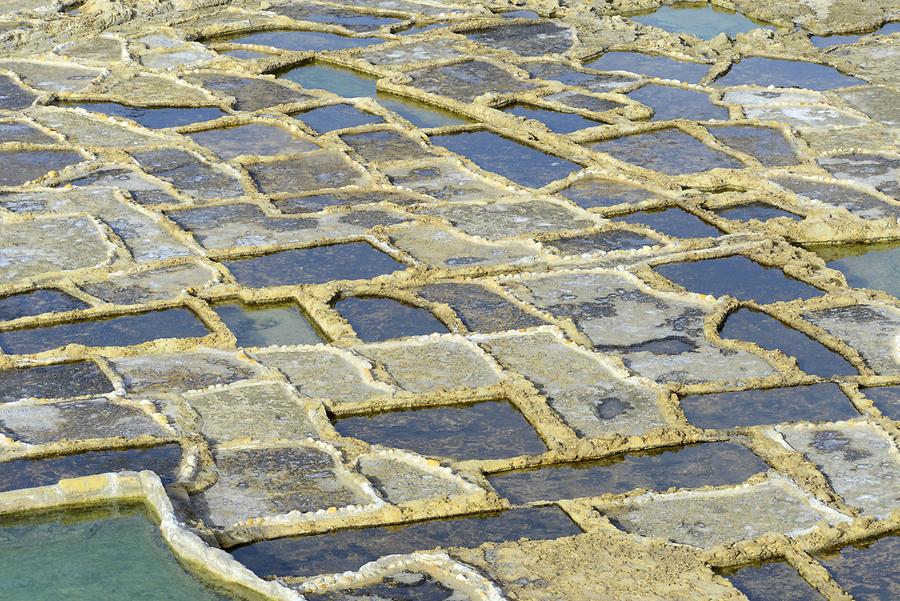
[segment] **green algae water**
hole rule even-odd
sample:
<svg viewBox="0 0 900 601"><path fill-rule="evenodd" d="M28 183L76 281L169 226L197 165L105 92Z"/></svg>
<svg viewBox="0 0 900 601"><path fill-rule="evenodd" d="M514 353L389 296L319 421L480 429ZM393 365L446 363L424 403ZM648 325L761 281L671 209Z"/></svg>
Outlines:
<svg viewBox="0 0 900 601"><path fill-rule="evenodd" d="M88 510L76 510L43 514L22 518L0 518L0 579L4 601L173 601L225 601L232 598L209 587L192 576L178 563L153 523L140 505L124 505Z"/></svg>

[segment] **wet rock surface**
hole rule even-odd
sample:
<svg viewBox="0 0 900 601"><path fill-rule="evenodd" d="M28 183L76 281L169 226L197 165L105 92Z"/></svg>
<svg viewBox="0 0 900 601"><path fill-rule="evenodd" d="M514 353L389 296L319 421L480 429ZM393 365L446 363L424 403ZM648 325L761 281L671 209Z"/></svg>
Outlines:
<svg viewBox="0 0 900 601"><path fill-rule="evenodd" d="M0 399L4 402L9 402L29 398L61 398L100 394L113 391L113 386L109 379L95 363L86 361L9 369L2 372Z"/></svg>
<svg viewBox="0 0 900 601"><path fill-rule="evenodd" d="M568 599L895 598L900 314L893 247L900 238L897 12L891 2L721 2L687 7L639 0L603 3L414 0L86 2L0 2L0 515L28 508L101 504L118 493L160 507L160 531L186 565L226 575L269 599L525 600Z"/></svg>
<svg viewBox="0 0 900 601"><path fill-rule="evenodd" d="M215 457L218 478L215 484L194 497L193 502L200 514L214 525L222 527L255 517L262 517L292 512L306 512L346 505L365 500L362 493L343 483L335 471L334 460L330 454L315 448L286 448L220 449Z"/></svg>
<svg viewBox="0 0 900 601"><path fill-rule="evenodd" d="M467 406L418 409L413 411L388 413L362 417L349 417L337 421L334 426L343 436L361 439L370 443L410 450L426 456L446 456L460 460L473 459L496 459L510 456L542 453L544 445L519 413L505 401L488 401Z"/></svg>
<svg viewBox="0 0 900 601"><path fill-rule="evenodd" d="M848 398L834 383L822 383L792 388L761 389L685 396L680 399L680 404L688 420L693 424L703 428L728 428L772 424L795 421L820 422L850 419L858 415Z"/></svg>
<svg viewBox="0 0 900 601"><path fill-rule="evenodd" d="M820 601L823 597L802 578L793 567L786 563L770 563L758 565L752 565L740 568L734 571L727 571L723 575L751 601L767 599L777 595L780 599L799 601Z"/></svg>
<svg viewBox="0 0 900 601"><path fill-rule="evenodd" d="M834 579L846 590L853 594L855 598L879 600L888 598L897 593L896 573L897 569L895 560L899 538L895 535L881 538L869 544L848 546L824 555L820 559Z"/></svg>
<svg viewBox="0 0 900 601"><path fill-rule="evenodd" d="M513 502L522 503L544 500L559 500L565 498L592 497L605 493L621 493L636 489L657 490L738 484L754 474L767 469L766 465L744 447L730 443L712 443L665 450L653 454L615 457L606 461L577 463L532 470L501 473L492 475L489 480L496 489Z"/></svg>
<svg viewBox="0 0 900 601"><path fill-rule="evenodd" d="M367 530L361 529L345 530L330 536L326 535L277 539L237 548L233 553L239 560L261 573L287 575L306 575L318 572L328 573L357 568L364 563L381 555L386 544L402 553L440 547L472 547L486 543L526 538L533 539L554 538L578 534L580 530L558 506L550 506L515 509L505 512L462 517L455 520L430 520L397 527L384 527Z"/></svg>
<svg viewBox="0 0 900 601"><path fill-rule="evenodd" d="M734 158L707 146L681 130L672 128L652 131L594 143L590 145L591 150L606 153L619 160L643 168L658 171L671 176L708 171L714 169L739 169L744 166Z"/></svg>
<svg viewBox="0 0 900 601"><path fill-rule="evenodd" d="M410 72L411 85L432 95L445 96L461 102L471 102L486 93L507 94L534 89L535 85L521 80L503 69L487 62L476 60L444 66L432 67Z"/></svg>
<svg viewBox="0 0 900 601"><path fill-rule="evenodd" d="M174 443L155 447L91 451L43 458L19 459L0 462L0 471L3 475L3 492L52 485L61 480L99 474L147 470L155 472L164 484L172 484L176 479L182 455L180 446Z"/></svg>

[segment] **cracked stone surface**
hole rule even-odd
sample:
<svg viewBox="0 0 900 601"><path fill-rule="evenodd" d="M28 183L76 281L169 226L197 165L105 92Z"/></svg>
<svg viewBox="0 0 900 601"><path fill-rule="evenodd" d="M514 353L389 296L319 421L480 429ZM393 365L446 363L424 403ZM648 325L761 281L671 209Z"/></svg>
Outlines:
<svg viewBox="0 0 900 601"><path fill-rule="evenodd" d="M82 284L81 289L95 297L109 303L125 305L137 305L148 302L171 299L189 289L202 288L214 282L218 275L210 268L198 262L191 261L187 263L152 269L127 272L116 272L109 274L108 279Z"/></svg>
<svg viewBox="0 0 900 601"><path fill-rule="evenodd" d="M113 368L121 377L127 391L139 395L151 395L164 392L184 392L216 385L222 385L253 378L259 374L261 370L259 366L243 360L236 353L202 348L189 353L168 353L124 358L113 362Z"/></svg>
<svg viewBox="0 0 900 601"><path fill-rule="evenodd" d="M466 35L470 40L497 49L507 50L522 56L543 56L549 54L561 54L567 51L572 44L572 35L570 30L562 25L546 22L501 25L492 28L480 29Z"/></svg>
<svg viewBox="0 0 900 601"><path fill-rule="evenodd" d="M62 183L78 187L84 187L95 186L105 188L114 188L127 193L131 200L141 205L179 204L179 200L164 190L162 183L152 181L135 170L117 166L100 168Z"/></svg>
<svg viewBox="0 0 900 601"><path fill-rule="evenodd" d="M237 180L224 170L216 168L199 160L196 156L178 149L168 149L137 152L132 155L144 171L169 183L190 195L205 200L220 198L232 198L241 196L243 192Z"/></svg>
<svg viewBox="0 0 900 601"><path fill-rule="evenodd" d="M259 163L248 166L248 170L258 188L264 193L270 194L285 193L364 184L366 180L360 168L341 153L323 150L306 154L297 158Z"/></svg>
<svg viewBox="0 0 900 601"><path fill-rule="evenodd" d="M360 346L357 350L361 355L382 365L400 388L413 392L423 392L435 389L457 387L473 388L490 385L498 381L501 376L492 366L490 360L473 345L465 340L452 336L442 336L404 342L390 342Z"/></svg>
<svg viewBox="0 0 900 601"><path fill-rule="evenodd" d="M900 205L892 204L872 194L835 181L808 180L790 176L773 177L773 181L807 201L816 202L835 207L840 207L861 218L874 220L892 217L896 220L900 215Z"/></svg>
<svg viewBox="0 0 900 601"><path fill-rule="evenodd" d="M455 204L423 210L429 214L446 219L454 226L469 234L492 240L528 234L571 229L579 229L593 225L593 220L588 216L551 202L535 200L526 202L512 203L498 202L483 204Z"/></svg>

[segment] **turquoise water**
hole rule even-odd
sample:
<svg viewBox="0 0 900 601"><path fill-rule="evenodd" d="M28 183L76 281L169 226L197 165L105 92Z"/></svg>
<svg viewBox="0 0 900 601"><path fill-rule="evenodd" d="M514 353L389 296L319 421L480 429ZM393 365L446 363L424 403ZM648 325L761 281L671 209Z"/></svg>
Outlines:
<svg viewBox="0 0 900 601"><path fill-rule="evenodd" d="M223 601L231 599L194 578L178 563L161 537L156 526L140 506L129 505L102 509L49 513L22 519L6 518L0 521L0 580L3 584L2 598L6 601Z"/></svg>
<svg viewBox="0 0 900 601"><path fill-rule="evenodd" d="M714 6L705 2L690 2L688 3L678 3L672 6L664 6L651 12L629 17L633 21L663 29L670 32L691 34L702 39L711 39L724 32L730 37L759 28L774 30L774 27L751 19L740 13Z"/></svg>

